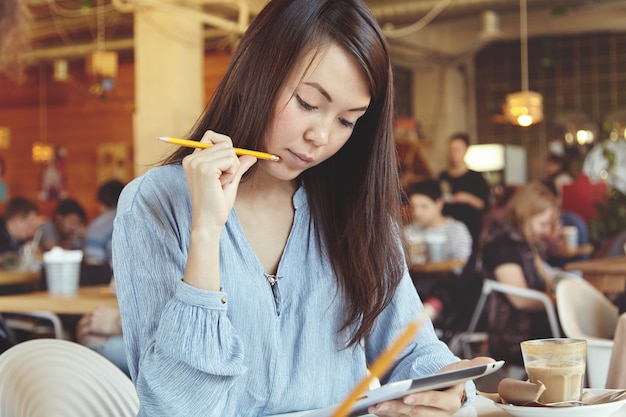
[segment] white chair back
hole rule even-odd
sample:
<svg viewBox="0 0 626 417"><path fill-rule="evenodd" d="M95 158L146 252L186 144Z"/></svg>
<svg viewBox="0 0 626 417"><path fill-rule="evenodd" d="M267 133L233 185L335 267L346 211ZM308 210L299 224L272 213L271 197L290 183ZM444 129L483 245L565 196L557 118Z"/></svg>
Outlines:
<svg viewBox="0 0 626 417"><path fill-rule="evenodd" d="M587 340L587 380L590 388L605 388L613 342L613 337L619 316L617 307L593 286L583 279L562 278L558 283L556 289L557 309L562 329L567 337Z"/></svg>
<svg viewBox="0 0 626 417"><path fill-rule="evenodd" d="M131 380L112 363L99 354L81 344L59 339L35 339L18 344L0 355L0 417L127 417L136 416L139 408L139 401Z"/></svg>
<svg viewBox="0 0 626 417"><path fill-rule="evenodd" d="M519 287L489 279L484 279L480 297L475 308L467 330L462 334L458 343L465 359L473 357L470 344L476 336L476 329L481 316L491 293L496 292L537 300L542 303L546 312L552 335L552 337L560 337L561 335L557 314L552 301L548 295L541 291L532 289ZM486 335L480 337L476 340L486 340Z"/></svg>

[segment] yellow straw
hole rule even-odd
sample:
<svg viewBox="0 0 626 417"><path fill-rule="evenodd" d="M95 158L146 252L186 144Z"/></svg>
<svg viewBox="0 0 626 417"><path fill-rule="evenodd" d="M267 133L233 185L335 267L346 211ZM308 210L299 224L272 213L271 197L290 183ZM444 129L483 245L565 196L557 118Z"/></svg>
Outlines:
<svg viewBox="0 0 626 417"><path fill-rule="evenodd" d="M210 147L212 144L192 140L169 137L159 137L158 139L165 142L182 146L203 149ZM281 160L279 156L263 152L239 148L234 148L236 155L248 155L253 156L259 159L268 160L277 162Z"/></svg>
<svg viewBox="0 0 626 417"><path fill-rule="evenodd" d="M419 330L423 322L432 312L431 306L425 305L425 307L415 319L408 324L392 345L385 350L375 361L370 368L370 373L364 378L359 383L340 405L338 409L333 413L332 417L346 417L357 400L368 390L371 383L375 378L382 378L392 365L394 360L409 343Z"/></svg>

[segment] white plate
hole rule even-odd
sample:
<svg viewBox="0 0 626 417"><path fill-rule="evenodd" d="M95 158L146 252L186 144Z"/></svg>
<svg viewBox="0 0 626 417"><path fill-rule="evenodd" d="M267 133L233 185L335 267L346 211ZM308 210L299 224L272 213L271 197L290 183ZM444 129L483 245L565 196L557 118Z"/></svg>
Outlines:
<svg viewBox="0 0 626 417"><path fill-rule="evenodd" d="M591 405L568 407L530 407L509 405L494 403L494 405L515 417L606 417L610 416L615 412L626 406L626 399L609 403ZM584 392L590 392L597 395L603 394L612 390L600 389L585 389Z"/></svg>

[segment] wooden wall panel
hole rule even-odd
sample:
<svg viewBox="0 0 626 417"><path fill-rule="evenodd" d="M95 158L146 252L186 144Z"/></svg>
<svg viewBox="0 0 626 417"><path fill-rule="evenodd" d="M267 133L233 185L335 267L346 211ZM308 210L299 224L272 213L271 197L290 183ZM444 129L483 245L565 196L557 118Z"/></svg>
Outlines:
<svg viewBox="0 0 626 417"><path fill-rule="evenodd" d="M0 150L0 156L5 162L4 180L7 184L11 196L21 195L36 200L43 214L49 216L58 201L41 201L38 196L41 186L41 167L31 160L31 149L34 142L41 140L41 127L40 86L45 85L46 134L48 143L65 148L67 156L64 161L66 179L65 188L69 196L75 198L83 204L90 218L97 216L97 146L106 143L119 143L128 145L132 164L134 96L134 74L132 56L121 57L115 87L105 95L94 94L89 90L98 82L86 76L82 62L70 62L70 79L62 83L53 81L51 64L43 64L41 68L34 68L28 71L25 84L17 85L0 76L0 127L9 127L11 136L10 148ZM205 98L209 99L222 76L230 60L230 54L216 54L205 57ZM41 69L46 79L40 85ZM0 211L4 211L4 205L0 203Z"/></svg>

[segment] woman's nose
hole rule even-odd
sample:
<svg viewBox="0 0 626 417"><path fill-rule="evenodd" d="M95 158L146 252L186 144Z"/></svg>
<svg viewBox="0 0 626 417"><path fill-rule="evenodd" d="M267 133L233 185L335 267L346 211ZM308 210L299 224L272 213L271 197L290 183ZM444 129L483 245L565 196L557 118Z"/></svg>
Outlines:
<svg viewBox="0 0 626 417"><path fill-rule="evenodd" d="M330 134L330 130L325 124L320 123L310 126L305 133L304 137L307 141L311 142L316 146L321 146L325 145L329 142Z"/></svg>

